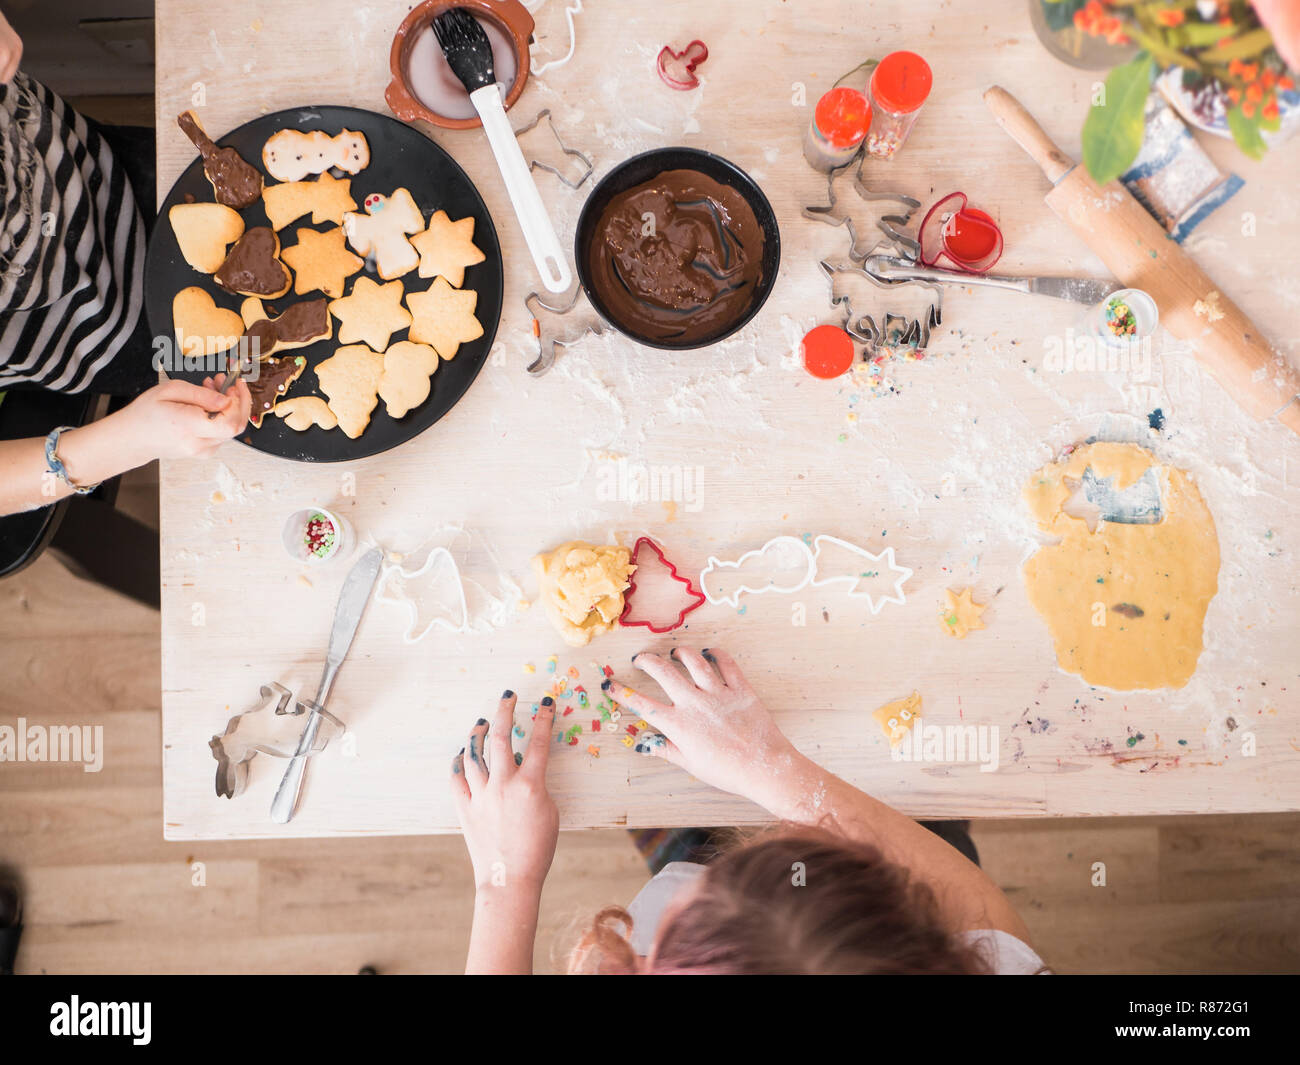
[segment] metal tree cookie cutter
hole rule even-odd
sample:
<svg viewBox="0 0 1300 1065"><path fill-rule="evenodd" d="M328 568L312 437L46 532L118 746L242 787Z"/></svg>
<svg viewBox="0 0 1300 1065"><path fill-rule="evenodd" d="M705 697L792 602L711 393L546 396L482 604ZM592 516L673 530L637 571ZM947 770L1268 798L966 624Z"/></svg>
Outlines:
<svg viewBox="0 0 1300 1065"><path fill-rule="evenodd" d="M633 609L633 598L637 588L635 576L629 575L627 588L624 594L625 606L619 620L621 626L642 626L657 634L665 634L682 626L687 615L705 602L706 597L689 578L680 574L678 569L663 553L660 547L648 537L642 536L635 543L629 560L633 565L633 575L641 565L636 561L643 547L654 553L667 571L669 579L685 585L685 594L691 601L680 609L674 622L663 628L648 620L634 620L630 618Z"/></svg>
<svg viewBox="0 0 1300 1065"><path fill-rule="evenodd" d="M579 284L565 306L557 306L547 303L544 295L536 291L530 292L525 298L525 307L532 316L533 334L538 346L537 357L525 369L533 377L541 376L552 368L561 348L573 345L589 334L603 336L607 328L592 309L591 317L579 316L571 327L561 335L553 335L551 326L556 318L563 318L572 312L580 301L585 301L585 295Z"/></svg>
<svg viewBox="0 0 1300 1065"><path fill-rule="evenodd" d="M896 564L893 547L886 547L880 554L875 554L859 546L829 535L822 534L815 537L813 556L816 574L810 582L812 587L822 587L838 583L848 583L852 585L848 592L851 598L865 598L872 615L878 614L886 603L905 605L906 601L902 586L914 574L911 569ZM847 573L831 577L821 577L823 566L822 552L826 546L834 546L874 566L886 568L891 575L896 575L892 585L892 594L876 598L868 587L861 586L866 579L880 575L876 572Z"/></svg>
<svg viewBox="0 0 1300 1065"><path fill-rule="evenodd" d="M300 732L300 718L314 708L310 702L295 700L292 692L277 681L261 685L258 704L231 717L224 732L211 738L208 744L217 762L215 785L218 797L234 798L246 789L250 762L259 753L290 760L295 754ZM318 731L308 756L319 754L328 744L334 734L346 731L346 725L326 709L314 707L331 729ZM263 712L272 707L275 711L269 715Z"/></svg>
<svg viewBox="0 0 1300 1065"><path fill-rule="evenodd" d="M920 352L928 347L932 329L942 323L943 286L919 280L885 280L857 263L845 266L822 260L817 264L829 282L831 308L841 308L841 324L848 333L866 346L869 355L874 355L884 349L911 347ZM908 284L928 290L933 297L927 310L915 318L887 311L879 321L875 315L857 313L851 293L835 291L837 275L864 278L876 287L885 289Z"/></svg>
<svg viewBox="0 0 1300 1065"><path fill-rule="evenodd" d="M900 229L908 225L912 212L920 208L920 201L901 193L873 192L867 188L862 178L862 161L857 162L858 169L853 177L852 188L865 203L891 202L906 208L905 212L881 216L875 224L886 240L904 249L907 258L916 259L920 250L919 243ZM882 244L878 236L873 243L867 245L868 235L858 233L851 216L845 209L836 192L835 183L855 163L851 162L829 172L827 180L827 200L825 204L804 206L802 213L806 217L833 226L847 228L850 238L850 260L860 262Z"/></svg>
<svg viewBox="0 0 1300 1065"><path fill-rule="evenodd" d="M581 166L581 176L575 179L568 176L557 166L547 162L530 152L525 152L530 170L541 169L549 172L556 176L564 185L573 190L580 188L590 177L594 169L593 160L580 150L570 147L563 141L555 127L551 110L547 108L540 111L529 123L515 130L516 137L520 140L523 148L523 138L541 127L543 123L549 131L554 144L564 156L577 161Z"/></svg>

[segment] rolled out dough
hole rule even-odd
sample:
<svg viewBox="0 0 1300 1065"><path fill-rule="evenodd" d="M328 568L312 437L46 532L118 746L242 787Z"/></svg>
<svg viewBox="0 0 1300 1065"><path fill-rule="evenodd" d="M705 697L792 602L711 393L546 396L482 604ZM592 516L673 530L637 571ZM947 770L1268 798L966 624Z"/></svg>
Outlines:
<svg viewBox="0 0 1300 1065"><path fill-rule="evenodd" d="M1061 461L1043 468L1029 479L1023 494L1040 531L1059 538L1059 542L1039 549L1023 566L1028 597L1050 629L1060 667L1092 684L1123 690L1181 687L1193 676L1203 644L1202 631L1206 609L1216 593L1220 556L1213 518L1188 471L1158 465L1150 452L1135 444L1100 442L1078 448ZM1154 465L1159 473L1163 518L1156 524L1124 524L1100 520L1092 531L1086 521L1063 511L1087 468L1122 492Z"/></svg>

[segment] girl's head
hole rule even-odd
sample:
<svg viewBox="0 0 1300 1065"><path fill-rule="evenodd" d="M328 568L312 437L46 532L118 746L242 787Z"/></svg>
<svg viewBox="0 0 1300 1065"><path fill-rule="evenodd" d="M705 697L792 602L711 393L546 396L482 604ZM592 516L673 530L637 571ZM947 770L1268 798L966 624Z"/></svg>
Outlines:
<svg viewBox="0 0 1300 1065"><path fill-rule="evenodd" d="M777 974L958 974L985 971L974 950L959 944L941 922L932 892L923 884L910 881L906 870L885 860L877 848L819 829L789 826L724 853L707 866L696 888L665 911L648 958L638 960L626 937L632 923L627 912L614 907L601 912L570 958L570 971L588 971L594 964L603 972Z"/></svg>

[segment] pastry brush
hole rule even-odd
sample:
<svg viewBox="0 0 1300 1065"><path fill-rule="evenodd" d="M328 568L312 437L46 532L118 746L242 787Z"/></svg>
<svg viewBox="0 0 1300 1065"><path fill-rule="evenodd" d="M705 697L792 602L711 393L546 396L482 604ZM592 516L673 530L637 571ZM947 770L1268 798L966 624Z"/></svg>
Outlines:
<svg viewBox="0 0 1300 1065"><path fill-rule="evenodd" d="M571 272L549 216L505 112L501 88L496 82L491 45L483 28L465 8L453 8L434 18L433 27L450 69L464 85L479 116L500 170L526 242L546 288L553 292L566 292L572 284Z"/></svg>

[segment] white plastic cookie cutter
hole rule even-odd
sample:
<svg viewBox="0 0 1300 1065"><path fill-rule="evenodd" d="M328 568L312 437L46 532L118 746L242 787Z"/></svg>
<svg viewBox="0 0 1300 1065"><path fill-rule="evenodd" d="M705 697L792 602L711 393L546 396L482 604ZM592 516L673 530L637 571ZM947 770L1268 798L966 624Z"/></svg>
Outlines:
<svg viewBox="0 0 1300 1065"><path fill-rule="evenodd" d="M865 598L872 615L877 614L888 602L904 606L907 600L901 586L914 574L911 569L896 564L893 547L886 547L880 554L874 554L859 546L829 535L822 534L815 537L813 557L816 574L810 582L812 587L821 587L837 583L848 583L852 586L847 593L853 598ZM831 577L821 577L823 566L823 549L828 546L838 548L876 568L874 572L868 572L864 569L856 573L846 573ZM895 578L892 582L892 594L878 597L872 594L871 586L864 583L886 571Z"/></svg>
<svg viewBox="0 0 1300 1065"><path fill-rule="evenodd" d="M815 561L811 549L802 539L788 535L775 537L758 549L747 552L735 561L727 562L711 556L700 575L699 586L708 601L716 605L737 606L740 595L773 592L793 594L808 586L814 577ZM718 575L727 572L742 573L756 559L775 559L779 553L785 553L788 563L786 570L779 569L774 573L765 569L768 575L762 583L748 584L743 580L727 594L717 594ZM779 580L783 572L789 575L785 582ZM776 559L779 565L785 560Z"/></svg>
<svg viewBox="0 0 1300 1065"><path fill-rule="evenodd" d="M414 570L407 570L400 563L385 561L381 570L378 590L375 595L375 602L405 608L409 620L402 638L405 643L413 644L423 640L436 626L454 633L464 634L470 631L469 611L459 567L447 547L437 546L429 550L423 564ZM413 599L386 594L393 576L399 577L403 583L411 583L428 574L440 561L450 568L451 579L457 592L452 605L459 605L459 623L435 615L422 630L415 634L419 621L419 609Z"/></svg>

